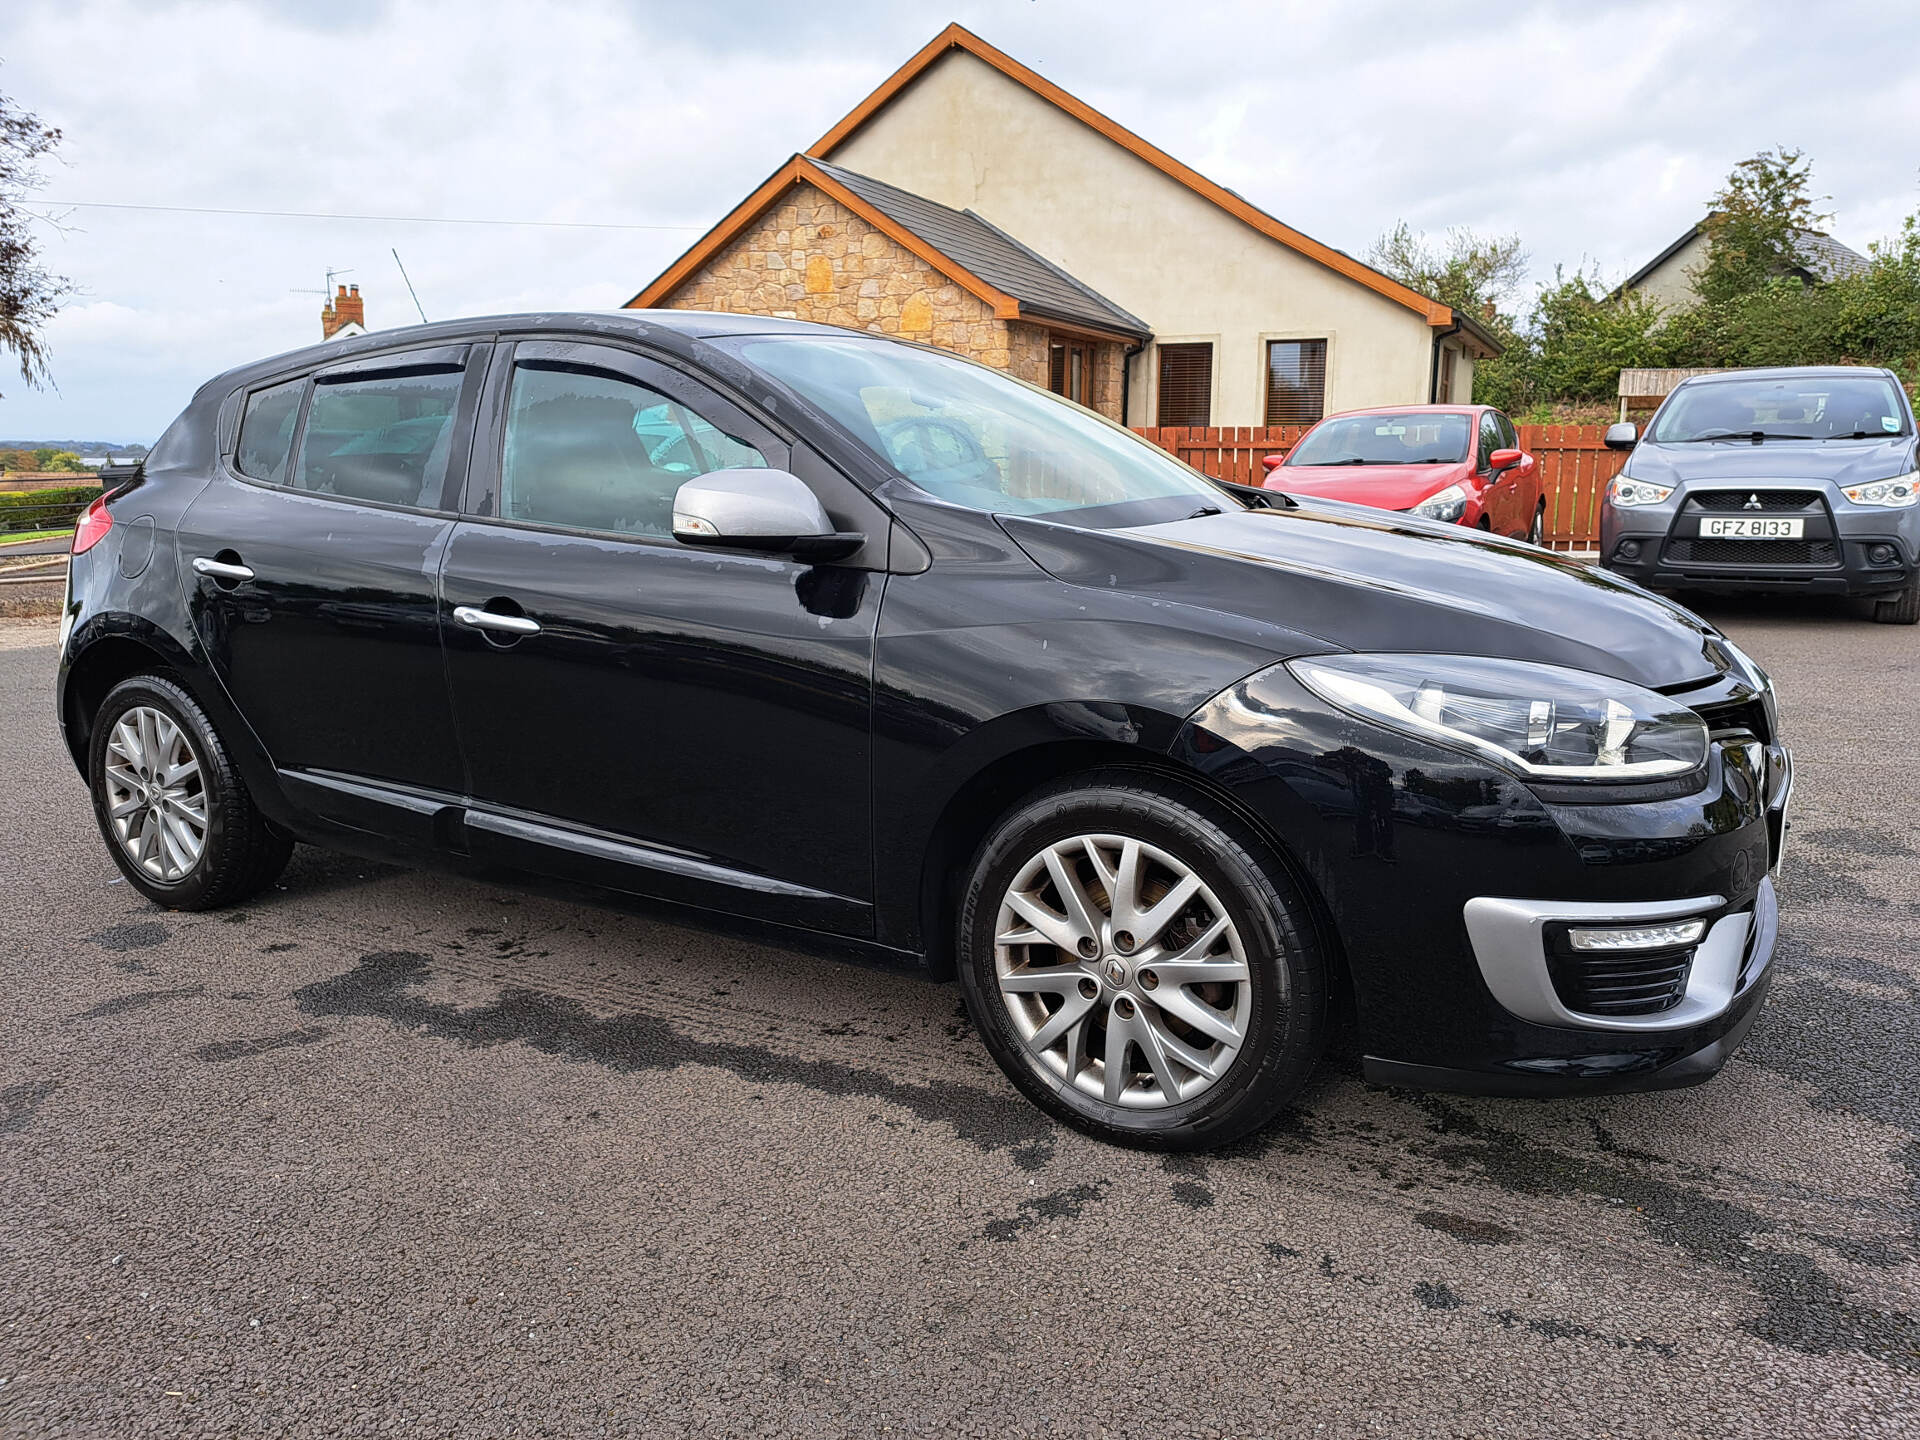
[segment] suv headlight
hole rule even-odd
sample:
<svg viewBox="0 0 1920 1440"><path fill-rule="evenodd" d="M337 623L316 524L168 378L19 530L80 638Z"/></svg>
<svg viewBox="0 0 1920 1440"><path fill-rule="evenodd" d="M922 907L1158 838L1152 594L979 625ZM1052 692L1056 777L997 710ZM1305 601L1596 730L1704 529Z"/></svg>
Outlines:
<svg viewBox="0 0 1920 1440"><path fill-rule="evenodd" d="M1464 513L1467 501L1467 494L1457 483L1446 487L1411 508L1408 513L1446 523L1457 523Z"/></svg>
<svg viewBox="0 0 1920 1440"><path fill-rule="evenodd" d="M1674 487L1657 485L1621 474L1616 476L1609 484L1607 495L1608 502L1620 507L1629 508L1658 504L1667 500L1673 493Z"/></svg>
<svg viewBox="0 0 1920 1440"><path fill-rule="evenodd" d="M1699 715L1663 695L1620 680L1547 664L1456 655L1373 654L1319 656L1287 662L1287 668L1312 691L1336 707L1415 737L1472 753L1524 778L1554 781L1628 782L1695 771L1706 759L1709 733Z"/></svg>
<svg viewBox="0 0 1920 1440"><path fill-rule="evenodd" d="M1847 499L1855 504L1893 508L1913 506L1920 495L1920 470L1905 475L1856 486L1844 487L1843 492Z"/></svg>

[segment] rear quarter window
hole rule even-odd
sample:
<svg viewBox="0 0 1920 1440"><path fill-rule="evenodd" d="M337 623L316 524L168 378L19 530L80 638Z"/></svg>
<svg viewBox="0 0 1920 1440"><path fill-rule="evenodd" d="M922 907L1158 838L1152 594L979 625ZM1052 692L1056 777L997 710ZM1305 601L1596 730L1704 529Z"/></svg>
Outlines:
<svg viewBox="0 0 1920 1440"><path fill-rule="evenodd" d="M284 483L301 399L306 381L302 379L284 383L249 395L241 424L234 465L244 475L272 484Z"/></svg>

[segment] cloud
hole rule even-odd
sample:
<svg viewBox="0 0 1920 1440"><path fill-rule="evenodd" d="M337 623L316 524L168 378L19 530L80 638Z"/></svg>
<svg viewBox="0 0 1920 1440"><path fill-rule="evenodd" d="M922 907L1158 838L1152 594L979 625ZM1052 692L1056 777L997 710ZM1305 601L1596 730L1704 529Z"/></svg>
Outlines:
<svg viewBox="0 0 1920 1440"><path fill-rule="evenodd" d="M1399 218L1433 232L1454 225L1521 233L1540 275L1587 259L1620 276L1684 231L1733 161L1776 142L1807 148L1841 236L1860 249L1920 203L1920 71L1878 60L1904 50L1911 18L1879 3L1756 4L1249 3L1183 7L1179 44L1164 44L1164 0L963 0L947 12L869 0L801 8L753 3L458 0L252 3L14 0L0 14L0 87L67 133L46 192L56 198L259 209L621 222L683 229L554 230L76 210L71 234L46 233L48 259L85 292L50 329L57 393L0 383L0 438L69 434L150 441L200 382L226 366L318 339L319 288L330 265L362 285L376 327L415 318L389 250L397 246L430 317L620 304L792 152L807 145L954 17L1095 106L1312 236L1357 254Z"/></svg>

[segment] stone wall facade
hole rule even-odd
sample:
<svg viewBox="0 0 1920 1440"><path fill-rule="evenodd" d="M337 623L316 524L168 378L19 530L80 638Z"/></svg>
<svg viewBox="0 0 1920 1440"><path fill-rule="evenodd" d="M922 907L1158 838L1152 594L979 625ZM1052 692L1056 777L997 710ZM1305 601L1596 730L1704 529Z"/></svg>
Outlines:
<svg viewBox="0 0 1920 1440"><path fill-rule="evenodd" d="M732 241L662 302L665 307L766 315L857 329L937 345L1044 387L1048 379L1049 334L1043 325L998 319L988 306L817 187L798 184L749 230ZM1091 397L1097 409L1118 419L1121 345L1097 345Z"/></svg>

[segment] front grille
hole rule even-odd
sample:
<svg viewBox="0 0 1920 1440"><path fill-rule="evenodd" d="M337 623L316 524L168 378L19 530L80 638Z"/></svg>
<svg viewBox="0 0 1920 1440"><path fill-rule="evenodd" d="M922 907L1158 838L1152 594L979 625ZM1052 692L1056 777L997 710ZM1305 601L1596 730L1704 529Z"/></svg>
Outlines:
<svg viewBox="0 0 1920 1440"><path fill-rule="evenodd" d="M1801 510L1817 505L1821 499L1821 492L1804 490L1755 490L1692 491L1687 498L1698 509L1720 513L1747 511L1776 512ZM1752 504L1755 499L1759 502L1757 507Z"/></svg>
<svg viewBox="0 0 1920 1440"><path fill-rule="evenodd" d="M1721 702L1693 707L1711 733L1718 735L1750 735L1764 744L1771 739L1769 722L1764 702L1757 696L1749 700Z"/></svg>
<svg viewBox="0 0 1920 1440"><path fill-rule="evenodd" d="M1632 953L1581 952L1570 949L1564 925L1549 926L1547 953L1548 971L1561 1002L1573 1012L1604 1016L1642 1016L1662 1013L1681 1004L1697 946L1690 946Z"/></svg>
<svg viewBox="0 0 1920 1440"><path fill-rule="evenodd" d="M1702 563L1736 565L1778 565L1831 566L1837 563L1836 545L1832 540L1732 539L1678 539L1668 542L1665 559L1674 563Z"/></svg>

